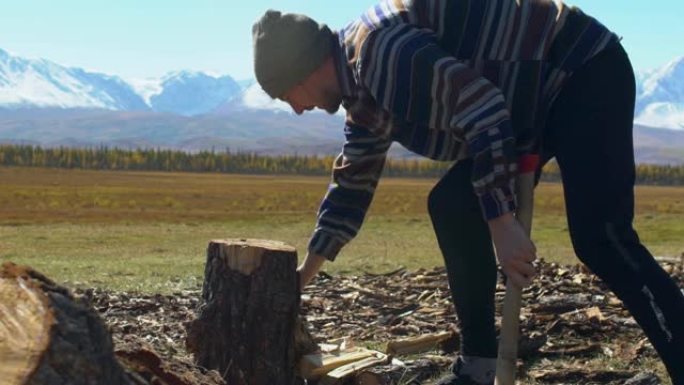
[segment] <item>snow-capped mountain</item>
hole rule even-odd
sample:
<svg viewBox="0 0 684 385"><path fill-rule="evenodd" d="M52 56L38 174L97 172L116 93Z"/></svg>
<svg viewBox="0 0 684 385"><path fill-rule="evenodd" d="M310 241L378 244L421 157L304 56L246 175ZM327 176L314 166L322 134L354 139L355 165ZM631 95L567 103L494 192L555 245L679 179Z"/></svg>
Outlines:
<svg viewBox="0 0 684 385"><path fill-rule="evenodd" d="M635 113L635 122L649 126L679 129L684 129L684 56L672 61L659 69L642 73L637 77L638 85L638 92Z"/></svg>
<svg viewBox="0 0 684 385"><path fill-rule="evenodd" d="M146 111L166 112L186 116L199 115L210 111L229 100L240 92L241 88L230 76L213 76L202 72L182 71L170 73L159 79L135 80L128 82L118 77L94 72L89 72L79 68L69 68L44 59L32 60L21 58L0 50L0 108L55 108L102 109L118 111Z"/></svg>
<svg viewBox="0 0 684 385"><path fill-rule="evenodd" d="M256 83L256 80L254 79L244 79L242 80L238 80L237 82L238 84L241 88L241 90L244 90L248 88Z"/></svg>
<svg viewBox="0 0 684 385"><path fill-rule="evenodd" d="M158 147L191 150L230 148L267 154L336 154L343 141L343 110L333 116L317 110L296 117L287 103L269 98L253 79L235 81L228 76L216 76L200 72L183 71L170 73L160 78L127 81L120 77L66 67L44 59L32 60L24 59L0 50L0 143L27 143L45 146L79 146ZM684 128L684 57L655 70L638 74L637 124L634 131L636 155L638 162L679 164L684 162L684 130L660 129L650 127ZM393 151L398 156L408 156L406 151Z"/></svg>
<svg viewBox="0 0 684 385"><path fill-rule="evenodd" d="M47 107L70 108L99 108L113 110L128 110L132 111L150 109L134 89L119 77L90 72L77 68L68 68L44 59L36 60L29 60L14 56L0 49L0 106L7 108Z"/></svg>
<svg viewBox="0 0 684 385"><path fill-rule="evenodd" d="M345 111L341 106L337 113L332 116L328 113L320 109L316 109L309 111L301 116L297 116L290 105L278 99L273 99L263 90L259 84L253 81L251 85L246 88L238 95L219 106L211 113L222 115L228 115L250 111L263 113L268 112L280 114L279 119L288 119L288 116L301 121L302 117L313 116L320 120L327 120L325 119L319 119L318 115L328 116L330 120L337 124L342 122L345 115Z"/></svg>
<svg viewBox="0 0 684 385"><path fill-rule="evenodd" d="M292 108L286 103L277 99L272 99L269 95L264 92L258 83L253 83L246 88L237 96L219 106L214 112L220 114L229 114L233 112L244 111L248 110L277 112L294 114Z"/></svg>
<svg viewBox="0 0 684 385"><path fill-rule="evenodd" d="M198 115L212 110L229 100L240 92L241 86L229 76L215 77L201 72L181 71L171 73L160 79L159 86L160 92L149 95L148 103L154 111L175 113L186 116Z"/></svg>
<svg viewBox="0 0 684 385"><path fill-rule="evenodd" d="M0 108L10 109L25 108L55 108L102 109L118 111L146 111L165 112L185 116L196 116L217 110L225 112L232 110L267 110L291 112L285 103L271 100L251 78L237 82L229 76L215 76L200 72L182 71L170 73L160 78L126 81L116 76L87 71L79 68L69 68L44 59L31 60L12 55L0 49ZM645 126L684 129L684 55L656 70L641 72L637 75L638 90L635 121Z"/></svg>

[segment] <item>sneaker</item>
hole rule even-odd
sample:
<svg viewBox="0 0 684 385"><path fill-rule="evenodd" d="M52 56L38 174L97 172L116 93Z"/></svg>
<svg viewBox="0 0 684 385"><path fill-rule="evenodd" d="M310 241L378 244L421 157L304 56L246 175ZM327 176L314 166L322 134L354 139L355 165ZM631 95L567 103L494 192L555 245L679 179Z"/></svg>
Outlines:
<svg viewBox="0 0 684 385"><path fill-rule="evenodd" d="M456 374L451 373L437 380L433 385L481 385L481 384L474 382L470 377L466 376L460 376Z"/></svg>
<svg viewBox="0 0 684 385"><path fill-rule="evenodd" d="M451 373L444 376L437 380L433 385L494 385L493 381L487 384L482 384L473 380L470 376L460 373L460 369L463 364L459 356L450 367L450 371Z"/></svg>

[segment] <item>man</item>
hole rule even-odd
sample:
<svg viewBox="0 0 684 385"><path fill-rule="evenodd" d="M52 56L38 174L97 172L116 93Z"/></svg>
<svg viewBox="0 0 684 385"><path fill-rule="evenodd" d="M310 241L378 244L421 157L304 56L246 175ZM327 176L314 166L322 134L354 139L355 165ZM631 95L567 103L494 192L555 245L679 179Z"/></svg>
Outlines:
<svg viewBox="0 0 684 385"><path fill-rule="evenodd" d="M436 160L457 161L429 194L428 208L446 266L462 337L461 352L452 368L453 374L441 380L442 384L492 384L497 351L494 322L495 254L506 276L521 287L529 285L534 275L535 247L511 214L517 205L513 185L518 157L541 150L544 162L555 156L562 172L570 233L577 256L610 287L625 304L661 356L675 384L684 384L684 295L641 244L632 226L634 170L632 135L635 88L633 70L617 36L578 9L550 0L386 0L337 33L305 16L269 11L253 26L256 78L268 95L288 102L297 114L319 107L333 114L342 104L346 110L345 143L333 166L332 183L320 207L317 224L299 272L304 287L327 260L333 261L341 248L356 235L370 203L391 143L397 141L414 152Z"/></svg>

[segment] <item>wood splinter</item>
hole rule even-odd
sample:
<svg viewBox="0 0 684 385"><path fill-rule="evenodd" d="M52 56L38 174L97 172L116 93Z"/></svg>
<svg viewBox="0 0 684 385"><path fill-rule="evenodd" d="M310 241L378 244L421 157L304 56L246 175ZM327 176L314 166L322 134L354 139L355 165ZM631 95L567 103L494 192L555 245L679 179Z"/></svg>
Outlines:
<svg viewBox="0 0 684 385"><path fill-rule="evenodd" d="M425 352L436 348L440 344L456 337L455 333L451 331L422 335L421 336L402 339L391 341L387 343L385 353L394 356L399 355L417 354Z"/></svg>

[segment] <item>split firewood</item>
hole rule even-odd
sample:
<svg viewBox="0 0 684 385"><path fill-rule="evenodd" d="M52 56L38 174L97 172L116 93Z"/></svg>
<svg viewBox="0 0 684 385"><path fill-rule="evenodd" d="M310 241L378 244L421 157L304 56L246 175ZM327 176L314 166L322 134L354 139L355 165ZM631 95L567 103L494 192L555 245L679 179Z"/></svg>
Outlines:
<svg viewBox="0 0 684 385"><path fill-rule="evenodd" d="M440 344L453 339L458 339L458 335L452 331L447 331L434 334L429 334L408 338L391 341L387 343L385 352L389 355L395 356L400 355L417 354L432 350L438 347Z"/></svg>
<svg viewBox="0 0 684 385"><path fill-rule="evenodd" d="M213 241L208 246L202 297L203 301L198 311L198 317L188 325L187 349L194 355L197 364L205 368L218 370L229 385L265 385L292 384L295 376L295 338L296 322L299 306L299 290L296 270L297 256L294 248L283 243L274 241L239 239L241 240Z"/></svg>
<svg viewBox="0 0 684 385"><path fill-rule="evenodd" d="M0 358L0 378L3 385L99 384L106 385L127 385L133 383L114 355L111 337L102 321L86 299L74 297L68 290L28 267L5 263L0 270Z"/></svg>
<svg viewBox="0 0 684 385"><path fill-rule="evenodd" d="M342 366L362 360L371 357L375 358L383 354L381 353L362 348L353 348L342 351L331 353L320 352L306 355L299 361L299 376L307 380L320 378L324 375Z"/></svg>
<svg viewBox="0 0 684 385"><path fill-rule="evenodd" d="M318 344L319 350L308 352L311 353L315 353L319 351L325 353L337 353L357 347L354 342L354 341L346 337L342 337L327 341L323 343Z"/></svg>
<svg viewBox="0 0 684 385"><path fill-rule="evenodd" d="M325 374L319 383L319 385L337 385L342 384L345 379L350 378L365 369L378 365L387 363L389 358L387 355L377 352L374 355L339 367Z"/></svg>

